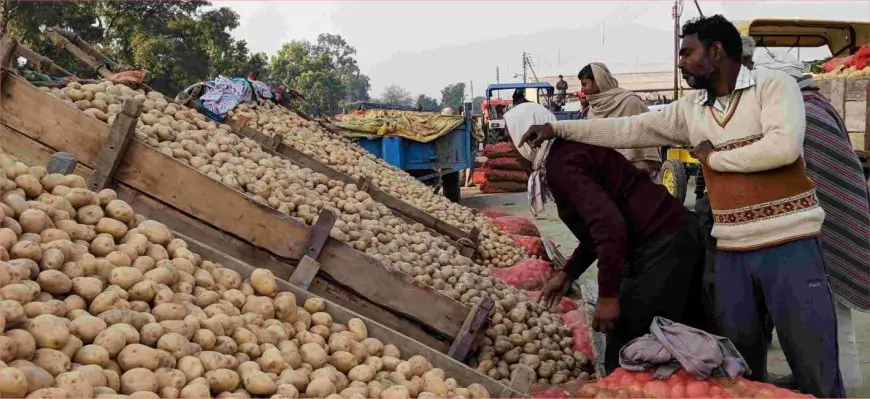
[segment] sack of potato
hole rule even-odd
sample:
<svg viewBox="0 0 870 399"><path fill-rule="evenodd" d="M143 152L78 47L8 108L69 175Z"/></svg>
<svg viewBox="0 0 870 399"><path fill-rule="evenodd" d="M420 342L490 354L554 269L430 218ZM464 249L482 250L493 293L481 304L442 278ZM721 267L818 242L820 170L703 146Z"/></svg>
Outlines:
<svg viewBox="0 0 870 399"><path fill-rule="evenodd" d="M200 257L163 225L140 216L112 190L88 191L81 176L49 174L42 167L29 167L0 152L0 334L0 398L105 398L120 395L139 398L269 397L279 399L304 397L338 399L391 398L490 397L486 389L478 383L463 387L420 355L407 358L393 345L369 336L363 320L351 319L345 325L334 321L320 298L311 298L299 305L293 293L279 292L273 273L255 268L248 278Z"/></svg>

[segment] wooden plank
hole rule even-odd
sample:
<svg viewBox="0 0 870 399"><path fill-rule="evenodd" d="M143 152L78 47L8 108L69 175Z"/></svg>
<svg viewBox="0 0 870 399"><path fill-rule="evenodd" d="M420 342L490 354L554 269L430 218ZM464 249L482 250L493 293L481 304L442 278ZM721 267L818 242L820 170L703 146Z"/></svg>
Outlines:
<svg viewBox="0 0 870 399"><path fill-rule="evenodd" d="M46 73L50 75L69 77L74 75L72 73L57 65L48 58L37 53L19 42L16 47L16 54L21 57L25 58L29 62L34 65L39 72Z"/></svg>
<svg viewBox="0 0 870 399"><path fill-rule="evenodd" d="M115 173L134 134L137 122L142 110L143 102L134 100L127 100L123 103L121 112L117 115L110 128L109 133L101 149L94 164L94 172L87 178L87 183L90 190L97 192L105 188Z"/></svg>
<svg viewBox="0 0 870 399"><path fill-rule="evenodd" d="M517 364L515 369L511 373L511 378L509 387L506 387L501 393L500 397L509 397L515 392L521 392L525 393L530 391L532 384L537 381L535 379L535 374L533 370L524 364Z"/></svg>
<svg viewBox="0 0 870 399"><path fill-rule="evenodd" d="M309 236L309 228L299 221L255 201L162 154L137 140L133 140L116 174L116 179L205 222L218 229L232 234L279 257L295 260L301 259ZM372 302L425 325L440 333L454 338L469 311L466 307L399 271L386 267L375 259L329 237L319 260L324 273ZM103 141L108 133L108 126L53 98L16 77L12 77L3 89L0 119L3 123L55 149L68 152L88 166L92 166ZM202 198L214 198L220 201L202 201Z"/></svg>
<svg viewBox="0 0 870 399"><path fill-rule="evenodd" d="M365 323L369 336L380 340L386 344L393 344L399 349L404 359L417 355L423 356L435 367L443 369L447 377L454 378L460 385L465 386L475 383L482 384L492 395L503 394L499 397L523 397L528 388L524 391L520 391L500 383L473 369L404 335L400 332L392 330L381 324L364 316L326 300L325 305L325 311L330 314L335 322L346 324L351 318L359 318ZM193 252L197 253L206 259L238 272L244 278L248 278L255 268L230 257L213 248L198 242L194 239L177 234L179 238L185 239ZM302 305L306 299L318 296L293 286L285 281L277 280L278 287L281 291L294 293L298 304ZM522 386L524 380L513 379L517 381L516 386Z"/></svg>
<svg viewBox="0 0 870 399"><path fill-rule="evenodd" d="M290 283L302 289L307 291L315 277L320 269L320 264L315 260L307 256L304 256L295 269L289 280Z"/></svg>
<svg viewBox="0 0 870 399"><path fill-rule="evenodd" d="M8 68L12 67L14 55L18 44L16 40L8 36L3 36L0 40L0 68Z"/></svg>
<svg viewBox="0 0 870 399"><path fill-rule="evenodd" d="M471 311L460 329L460 335L456 338L447 354L452 358L462 363L473 348L473 345L480 332L484 331L491 312L494 307L494 300L490 297L486 295L480 303L473 306Z"/></svg>
<svg viewBox="0 0 870 399"><path fill-rule="evenodd" d="M46 28L42 33L52 42L57 46L65 50L98 73L101 77L109 78L113 76L113 72L110 70L99 61L75 45L66 38L59 34L52 28Z"/></svg>
<svg viewBox="0 0 870 399"><path fill-rule="evenodd" d="M459 243L461 247L460 253L464 256L469 258L473 258L479 245L479 239L480 231L477 227L473 227L466 237L459 240L458 244Z"/></svg>
<svg viewBox="0 0 870 399"><path fill-rule="evenodd" d="M196 219L158 201L124 184L120 184L115 188L119 198L128 203L135 211L149 219L163 223L175 232L194 237L209 246L221 248L222 252L245 263L272 270L276 277L286 280L294 270L293 266L242 240L208 226ZM395 330L400 331L413 338L440 352L446 352L449 347L449 337L430 330L415 321L400 317L389 311L342 287L322 273L314 279L309 290L314 294L323 297L375 320ZM47 164L54 150L0 123L0 146L6 151L15 155L23 162L33 165ZM92 169L78 162L74 173L84 177L90 175Z"/></svg>
<svg viewBox="0 0 870 399"><path fill-rule="evenodd" d="M275 147L270 147L277 136L271 137L247 126L239 126L238 121L232 121L229 126L238 126L237 134L250 138L271 149L276 153L285 157L294 163L325 175L331 179L341 181L347 184L358 184L359 181L321 162L317 159L282 143L278 142ZM469 235L456 227L439 219L420 209L406 202L383 191L371 188L368 192L374 201L380 202L397 213L425 226L455 241L465 238ZM475 249L480 242L473 241Z"/></svg>
<svg viewBox="0 0 870 399"><path fill-rule="evenodd" d="M306 253L305 255L314 260L317 260L327 239L329 238L330 233L336 222L336 215L332 212L326 209L322 209L311 231L310 237L306 249Z"/></svg>
<svg viewBox="0 0 870 399"><path fill-rule="evenodd" d="M846 80L842 78L836 78L830 80L830 94L829 99L833 107L844 121L846 118L846 107L845 84Z"/></svg>

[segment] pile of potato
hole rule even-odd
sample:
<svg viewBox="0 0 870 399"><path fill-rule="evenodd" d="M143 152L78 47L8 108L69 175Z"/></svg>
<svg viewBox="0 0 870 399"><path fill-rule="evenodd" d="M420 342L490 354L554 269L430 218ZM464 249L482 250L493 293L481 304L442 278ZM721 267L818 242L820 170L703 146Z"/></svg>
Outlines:
<svg viewBox="0 0 870 399"><path fill-rule="evenodd" d="M278 211L313 224L321 208L329 210L339 216L331 235L432 287L449 297L468 305L478 304L487 295L495 301L493 324L478 356L472 364L495 379L509 381L511 364L525 363L535 370L540 383L558 383L581 377L588 360L579 353L574 353L570 329L562 324L558 315L542 307L522 291L507 285L492 276L489 268L460 255L457 249L439 236L433 236L420 224L409 224L394 216L386 206L373 200L353 184L346 184L297 166L282 158L269 156L254 140L238 137L226 126L207 119L204 115L177 104L167 102L156 92L145 94L120 85L105 82L91 85L70 84L66 88L46 90L51 94L73 104L96 118L111 122L120 110L121 101L134 97L144 101L144 112L136 131L137 138L174 158ZM77 95L84 92L85 99L73 102L69 94ZM102 109L87 108L104 104L107 114L101 115ZM492 248L492 253L498 253L504 247Z"/></svg>
<svg viewBox="0 0 870 399"><path fill-rule="evenodd" d="M378 158L355 143L341 136L324 129L316 122L309 122L285 108L269 102L259 104L242 104L229 114L249 117L248 126L270 135L281 135L285 144L319 160L324 163L355 178L368 177L374 186L415 206L467 232L476 226L481 232L479 253L485 266L502 267L512 266L525 257L523 250L508 236L489 225L486 217L476 215L468 208L452 202L440 195L434 194L431 188L409 174Z"/></svg>
<svg viewBox="0 0 870 399"><path fill-rule="evenodd" d="M270 397L274 399L311 398L489 398L486 388L476 383L463 388L420 355L404 359L397 347L369 336L364 322L355 318L344 324L334 321L320 298L308 298L300 308L293 293L279 292L272 272L256 268L247 279L232 270L203 259L162 224L145 219L108 189L97 193L85 189L85 179L74 175L47 175L43 167L29 167L0 153L0 358L0 397L61 399L126 397L147 398Z"/></svg>

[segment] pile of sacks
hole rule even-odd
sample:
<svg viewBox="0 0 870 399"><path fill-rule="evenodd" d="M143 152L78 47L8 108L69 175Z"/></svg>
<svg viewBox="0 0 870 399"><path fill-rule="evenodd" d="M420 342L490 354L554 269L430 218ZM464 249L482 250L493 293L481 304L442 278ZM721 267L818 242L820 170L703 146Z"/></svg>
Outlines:
<svg viewBox="0 0 870 399"><path fill-rule="evenodd" d="M522 192L526 191L530 171L526 167L520 154L512 143L507 142L485 145L482 155L487 159L480 168L475 171L473 180L483 193L503 193Z"/></svg>

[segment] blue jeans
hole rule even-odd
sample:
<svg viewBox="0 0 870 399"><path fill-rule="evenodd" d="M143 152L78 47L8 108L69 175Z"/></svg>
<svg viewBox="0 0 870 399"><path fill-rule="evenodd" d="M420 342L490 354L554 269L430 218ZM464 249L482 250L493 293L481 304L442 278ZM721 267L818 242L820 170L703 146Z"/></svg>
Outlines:
<svg viewBox="0 0 870 399"><path fill-rule="evenodd" d="M766 378L768 320L772 320L788 363L801 391L818 397L833 398L845 397L846 393L842 381L838 362L837 327L834 306L821 253L820 241L816 238L807 238L767 248L750 251L717 251L714 275L715 316L721 335L731 340L746 360L752 371L750 379L762 381Z"/></svg>

